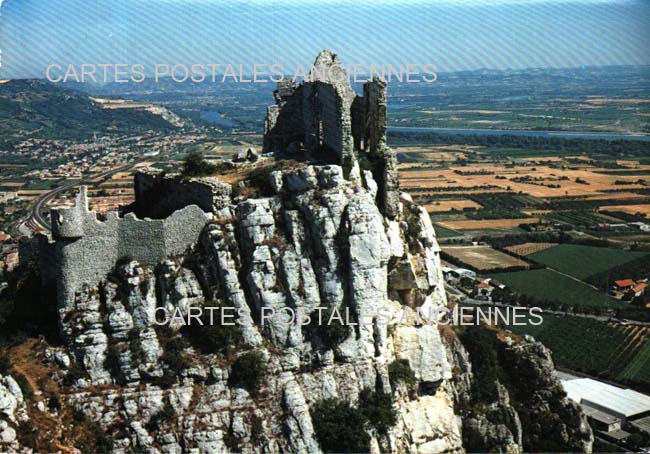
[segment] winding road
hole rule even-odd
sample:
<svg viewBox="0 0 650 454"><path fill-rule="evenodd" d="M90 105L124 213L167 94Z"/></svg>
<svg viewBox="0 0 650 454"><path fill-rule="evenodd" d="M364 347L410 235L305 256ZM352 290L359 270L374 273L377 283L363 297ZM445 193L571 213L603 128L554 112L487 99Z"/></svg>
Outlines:
<svg viewBox="0 0 650 454"><path fill-rule="evenodd" d="M38 197L31 209L28 217L18 225L18 230L23 233L21 226L33 231L38 227L51 232L51 223L43 214L43 210L47 203L63 192L87 183L89 177L80 182L65 184L46 193ZM133 167L143 160L138 161L117 167L95 175L89 178L95 179L103 178L115 173L123 171Z"/></svg>

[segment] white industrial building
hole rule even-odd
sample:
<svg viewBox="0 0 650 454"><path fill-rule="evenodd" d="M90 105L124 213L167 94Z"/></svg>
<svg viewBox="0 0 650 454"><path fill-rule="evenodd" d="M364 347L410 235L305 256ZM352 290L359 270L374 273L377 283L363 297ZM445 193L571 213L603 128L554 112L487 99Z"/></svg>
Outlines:
<svg viewBox="0 0 650 454"><path fill-rule="evenodd" d="M629 389L616 386L593 379L576 377L559 373L564 388L569 398L580 405L590 421L593 428L603 433L609 433L615 438L621 435L629 435L622 431L622 422L628 422L643 430L647 430L645 427L650 419L650 396Z"/></svg>

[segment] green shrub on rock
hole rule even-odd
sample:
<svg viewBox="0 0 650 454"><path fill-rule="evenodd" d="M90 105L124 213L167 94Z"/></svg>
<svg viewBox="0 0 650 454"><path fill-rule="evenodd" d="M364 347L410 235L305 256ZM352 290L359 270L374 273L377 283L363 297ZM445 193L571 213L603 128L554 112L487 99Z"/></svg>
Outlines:
<svg viewBox="0 0 650 454"><path fill-rule="evenodd" d="M121 376L120 357L121 356L120 351L117 345L112 343L108 346L104 362L104 368L109 371L112 377L117 379Z"/></svg>
<svg viewBox="0 0 650 454"><path fill-rule="evenodd" d="M162 362L166 365L172 374L178 375L185 370L191 367L191 362L184 350L187 348L187 341L183 338L174 334L173 332L165 327L161 327L157 332L158 338L163 350L163 353L161 357Z"/></svg>
<svg viewBox="0 0 650 454"><path fill-rule="evenodd" d="M191 324L183 328L182 332L187 336L193 346L197 348L204 354L227 354L241 346L243 338L240 326L231 320L227 322L236 324L223 324L219 323L220 317L216 314L211 321L207 311L199 323L193 319Z"/></svg>
<svg viewBox="0 0 650 454"><path fill-rule="evenodd" d="M339 316L344 317L345 312L340 310L336 314L333 308L323 310L316 310L310 314L311 321L309 326L323 342L327 348L333 349L344 341L350 334L350 326L340 322Z"/></svg>
<svg viewBox="0 0 650 454"><path fill-rule="evenodd" d="M398 417L393 407L393 400L391 394L380 392L376 392L366 388L360 393L359 400L359 408L367 420L381 433L386 433L390 427L394 426Z"/></svg>
<svg viewBox="0 0 650 454"><path fill-rule="evenodd" d="M367 422L366 417L361 410L353 407L347 402L334 398L328 398L316 402L310 411L316 436L322 449L326 453L361 453L368 452L370 448L370 437L363 428Z"/></svg>
<svg viewBox="0 0 650 454"><path fill-rule="evenodd" d="M247 390L252 395L256 395L262 382L267 369L266 361L262 353L258 351L250 351L239 356L232 365L229 380L231 386L243 388Z"/></svg>
<svg viewBox="0 0 650 454"><path fill-rule="evenodd" d="M399 383L403 383L410 387L414 386L417 382L416 376L411 368L408 359L399 359L390 363L388 367L389 378L392 386L395 387Z"/></svg>
<svg viewBox="0 0 650 454"><path fill-rule="evenodd" d="M217 167L204 159L201 153L195 151L190 153L185 157L182 168L182 175L185 177L197 177L210 175L216 171Z"/></svg>
<svg viewBox="0 0 650 454"><path fill-rule="evenodd" d="M72 362L68 369L66 374L63 379L63 384L66 386L73 386L79 380L84 379L89 377L85 370L80 364L76 362Z"/></svg>

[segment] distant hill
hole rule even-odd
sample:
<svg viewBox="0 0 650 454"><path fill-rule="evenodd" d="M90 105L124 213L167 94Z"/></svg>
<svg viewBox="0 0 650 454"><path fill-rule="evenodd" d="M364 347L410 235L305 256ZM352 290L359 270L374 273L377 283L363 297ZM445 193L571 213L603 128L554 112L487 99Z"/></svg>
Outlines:
<svg viewBox="0 0 650 454"><path fill-rule="evenodd" d="M83 139L92 137L94 133L101 134L135 134L151 130L166 130L176 128L172 124L161 116L144 109L106 109L99 103L94 101L86 94L41 80L33 79L18 79L0 83L0 145L6 146L29 137L61 139Z"/></svg>

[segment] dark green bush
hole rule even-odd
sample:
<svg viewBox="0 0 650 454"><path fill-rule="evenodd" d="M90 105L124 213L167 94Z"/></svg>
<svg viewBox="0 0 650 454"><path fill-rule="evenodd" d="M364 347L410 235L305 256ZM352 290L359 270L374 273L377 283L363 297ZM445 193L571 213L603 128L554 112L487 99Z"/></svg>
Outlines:
<svg viewBox="0 0 650 454"><path fill-rule="evenodd" d="M122 256L118 258L115 264L115 268L117 268L126 265L135 260L133 256L127 254Z"/></svg>
<svg viewBox="0 0 650 454"><path fill-rule="evenodd" d="M36 449L38 441L38 432L33 425L31 421L27 421L19 425L17 432L17 438L20 445L30 448L34 450Z"/></svg>
<svg viewBox="0 0 650 454"><path fill-rule="evenodd" d="M182 175L186 177L194 177L211 175L213 173L217 170L216 166L206 161L200 153L195 151L188 154L185 158L182 168Z"/></svg>
<svg viewBox="0 0 650 454"><path fill-rule="evenodd" d="M390 427L394 426L396 422L396 413L393 407L393 402L391 394L380 392L376 392L366 388L360 393L359 400L359 409L368 421L381 433L386 433Z"/></svg>
<svg viewBox="0 0 650 454"><path fill-rule="evenodd" d="M117 378L121 376L120 359L120 351L116 344L110 344L107 349L106 355L104 361L104 368L109 371L112 377Z"/></svg>
<svg viewBox="0 0 650 454"><path fill-rule="evenodd" d="M177 380L177 375L168 370L165 370L162 375L163 376L157 377L153 377L149 378L150 382L155 385L166 389L170 388L176 384Z"/></svg>
<svg viewBox="0 0 650 454"><path fill-rule="evenodd" d="M92 420L81 410L78 409L73 412L73 420L78 424L86 426L86 431L91 437L85 437L78 441L80 450L85 453L108 454L113 453L114 439L104 431L98 423Z"/></svg>
<svg viewBox="0 0 650 454"><path fill-rule="evenodd" d="M240 325L224 325L220 324L221 318L216 310L211 324L209 313L204 313L201 324L194 320L190 325L183 328L183 333L186 334L192 345L199 349L204 354L220 353L225 354L240 347L242 342L242 335ZM228 323L232 322L236 319L227 319Z"/></svg>
<svg viewBox="0 0 650 454"><path fill-rule="evenodd" d="M138 328L134 328L129 331L128 335L129 343L129 348L131 355L132 362L138 364L142 361L144 357L144 353L141 342L140 337L140 332Z"/></svg>
<svg viewBox="0 0 650 454"><path fill-rule="evenodd" d="M8 357L0 352L0 374L4 375L8 373L10 373L9 372L11 368L11 363Z"/></svg>
<svg viewBox="0 0 650 454"><path fill-rule="evenodd" d="M240 387L246 389L251 395L255 395L259 389L267 369L266 363L264 357L260 351L252 351L243 354L236 359L232 366L229 381L232 386Z"/></svg>
<svg viewBox="0 0 650 454"><path fill-rule="evenodd" d="M460 333L460 339L470 355L476 379L473 390L475 398L480 401L491 402L498 399L498 392L497 383L499 380L499 371L497 350L498 344L495 331L479 326L468 326L465 330Z"/></svg>
<svg viewBox="0 0 650 454"><path fill-rule="evenodd" d="M93 431L93 435L95 439L95 448L94 452L98 454L109 454L113 452L114 441L112 437L102 430L97 426Z"/></svg>
<svg viewBox="0 0 650 454"><path fill-rule="evenodd" d="M39 272L30 262L19 267L5 275L8 286L0 295L0 341L18 344L24 337L43 335L47 337L49 341L55 343L60 340L59 335L58 318L56 314L56 303L55 299L56 291L51 285L43 286Z"/></svg>
<svg viewBox="0 0 650 454"><path fill-rule="evenodd" d="M252 442L257 444L262 441L263 437L263 423L261 418L257 415L253 414L251 418L250 427L251 425L251 433L250 438Z"/></svg>
<svg viewBox="0 0 650 454"><path fill-rule="evenodd" d="M148 432L152 432L156 431L159 427L171 421L176 416L176 412L171 404L168 399L166 399L162 409L153 415L150 420L144 425Z"/></svg>
<svg viewBox="0 0 650 454"><path fill-rule="evenodd" d="M311 410L314 429L322 450L327 453L364 453L370 450L370 437L364 429L367 419L363 413L346 402L335 398L321 400L315 403Z"/></svg>
<svg viewBox="0 0 650 454"><path fill-rule="evenodd" d="M169 368L173 373L178 374L191 366L190 361L184 351L187 346L186 341L180 337L173 337L173 338L165 340L163 344L163 354L161 358L162 360Z"/></svg>
<svg viewBox="0 0 650 454"><path fill-rule="evenodd" d="M390 363L388 367L389 378L392 386L395 387L399 383L405 383L409 387L414 386L417 382L416 376L411 368L408 359L399 359Z"/></svg>
<svg viewBox="0 0 650 454"><path fill-rule="evenodd" d="M323 342L327 348L334 348L344 341L350 335L350 326L340 322L338 316L344 317L344 311L339 310L338 314L334 313L334 307L320 311L320 324L319 321L319 311L314 311L310 316L311 318L310 327L315 331L317 335ZM330 324L329 322L334 314L334 318Z"/></svg>
<svg viewBox="0 0 650 454"><path fill-rule="evenodd" d="M225 445L230 452L242 452L241 446L242 440L239 436L237 436L231 431L229 431L224 434L223 439Z"/></svg>

